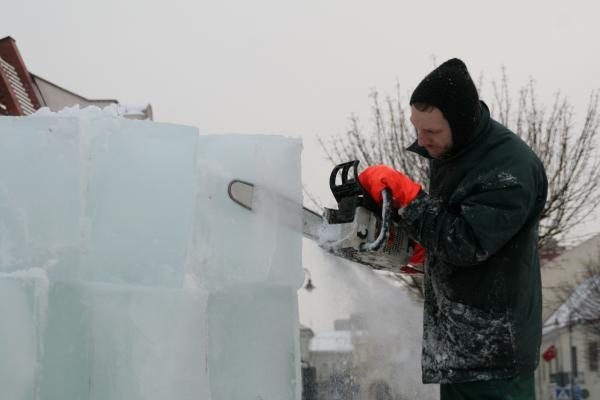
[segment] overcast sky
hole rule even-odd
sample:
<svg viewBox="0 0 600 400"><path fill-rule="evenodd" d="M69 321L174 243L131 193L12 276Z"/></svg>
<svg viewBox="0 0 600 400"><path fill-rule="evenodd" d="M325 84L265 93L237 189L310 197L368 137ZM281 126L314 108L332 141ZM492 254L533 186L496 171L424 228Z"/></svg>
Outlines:
<svg viewBox="0 0 600 400"><path fill-rule="evenodd" d="M560 88L582 114L592 88L600 89L600 2L592 0L550 1L456 1L253 0L195 1L109 0L97 1L69 0L4 2L0 16L0 38L9 35L15 39L30 71L88 98L114 98L123 103L152 103L156 120L195 126L203 133L264 133L296 136L304 138L303 174L306 187L327 203L329 166L316 142L317 135L325 138L345 131L351 113L357 114L365 126L369 121L369 92L373 87L384 93L393 93L397 80L408 93L433 67L433 58L438 64L453 56L464 59L474 77L498 78L503 64L515 88L533 77L546 101Z"/></svg>

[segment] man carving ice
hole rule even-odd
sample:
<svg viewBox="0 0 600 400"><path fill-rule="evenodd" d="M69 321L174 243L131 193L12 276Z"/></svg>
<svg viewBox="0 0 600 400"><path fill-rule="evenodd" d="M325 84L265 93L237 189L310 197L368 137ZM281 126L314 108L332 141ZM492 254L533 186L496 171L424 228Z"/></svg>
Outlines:
<svg viewBox="0 0 600 400"><path fill-rule="evenodd" d="M424 383L440 383L441 399L535 399L533 373L538 364L541 335L541 290L538 251L538 223L547 197L547 180L542 163L530 148L515 134L492 118L485 103L480 102L476 88L464 63L458 59L451 59L434 70L421 81L411 96L411 121L417 131L417 140L409 149L430 160L429 186L427 190L402 173L384 165L370 166L359 177L361 184L376 200L381 201L381 189L391 188L395 207L399 209L402 224L414 240L425 248L424 305L422 375Z"/></svg>

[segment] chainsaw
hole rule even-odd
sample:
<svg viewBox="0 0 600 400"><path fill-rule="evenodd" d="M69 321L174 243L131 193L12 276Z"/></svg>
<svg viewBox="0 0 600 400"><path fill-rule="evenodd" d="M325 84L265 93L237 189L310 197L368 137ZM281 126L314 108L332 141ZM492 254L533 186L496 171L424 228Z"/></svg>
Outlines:
<svg viewBox="0 0 600 400"><path fill-rule="evenodd" d="M392 195L390 190L386 188L382 192L383 203L379 206L361 186L358 177L358 167L359 161L355 160L335 166L330 174L329 185L337 204L337 209L325 208L322 215L308 208L302 206L302 232L305 237L317 242L319 246L337 256L377 269L399 272L400 268L407 264L412 251L412 243L405 232L393 218ZM228 188L229 197L235 202L248 210L252 210L256 190L266 190L262 188L258 188L252 183L235 179L230 182ZM277 193L281 203L295 205L293 201Z"/></svg>

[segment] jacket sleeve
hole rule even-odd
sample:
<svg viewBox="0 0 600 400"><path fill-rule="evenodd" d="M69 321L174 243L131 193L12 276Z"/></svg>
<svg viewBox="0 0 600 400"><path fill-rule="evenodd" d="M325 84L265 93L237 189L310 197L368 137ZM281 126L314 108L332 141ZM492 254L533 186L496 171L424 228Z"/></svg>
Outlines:
<svg viewBox="0 0 600 400"><path fill-rule="evenodd" d="M528 174L518 174L505 171L492 170L478 178L474 184L470 185L465 196L458 205L451 208L422 190L417 198L401 212L403 223L411 236L425 247L428 253L448 263L459 266L473 266L485 261L499 250L527 224L536 223L545 203L547 185L544 174L535 173L530 170Z"/></svg>

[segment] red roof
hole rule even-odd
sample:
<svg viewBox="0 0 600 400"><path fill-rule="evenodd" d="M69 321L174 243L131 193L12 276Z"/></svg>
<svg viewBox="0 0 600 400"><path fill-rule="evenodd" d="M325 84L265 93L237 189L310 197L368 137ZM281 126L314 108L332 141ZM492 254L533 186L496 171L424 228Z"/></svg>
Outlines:
<svg viewBox="0 0 600 400"><path fill-rule="evenodd" d="M31 76L26 67L17 47L14 39L9 36L0 40L0 114L11 115L27 115L32 113L41 107L40 101L34 91Z"/></svg>

